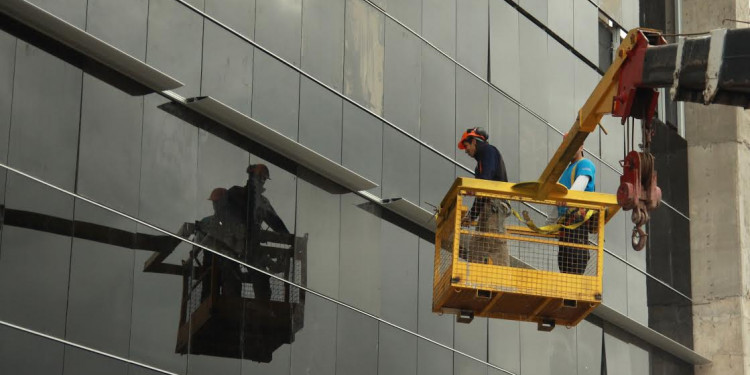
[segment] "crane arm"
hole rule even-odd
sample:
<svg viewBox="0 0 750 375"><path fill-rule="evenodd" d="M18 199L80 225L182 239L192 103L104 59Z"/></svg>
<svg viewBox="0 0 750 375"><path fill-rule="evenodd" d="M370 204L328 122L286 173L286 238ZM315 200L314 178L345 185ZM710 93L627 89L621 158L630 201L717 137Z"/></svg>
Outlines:
<svg viewBox="0 0 750 375"><path fill-rule="evenodd" d="M640 227L648 221L648 212L657 207L661 198L661 190L657 187L656 174L653 170L653 155L649 153L650 140L653 133L652 123L658 98L657 88L670 88L672 100L738 106L750 108L750 29L718 29L704 36L692 38L681 38L678 43L668 44L657 30L638 28L630 31L619 47L613 62L578 113L575 121L535 185L537 199L545 199L555 186L560 177L589 134L594 131L604 115L609 114L621 118L622 125L630 118L641 119L644 137L642 152L630 151L622 162L624 170L618 193L618 202L624 210L633 210L632 220L636 225L633 236L633 245L638 251L645 246L645 233Z"/></svg>

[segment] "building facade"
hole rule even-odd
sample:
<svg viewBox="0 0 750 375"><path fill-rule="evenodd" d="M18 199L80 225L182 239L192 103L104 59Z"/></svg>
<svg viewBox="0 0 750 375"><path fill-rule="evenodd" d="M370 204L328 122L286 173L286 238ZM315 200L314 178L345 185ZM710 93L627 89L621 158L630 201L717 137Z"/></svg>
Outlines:
<svg viewBox="0 0 750 375"><path fill-rule="evenodd" d="M434 246L430 231L383 206L383 199L403 198L431 212L457 177L471 177L475 162L456 148L457 137L468 127L484 126L503 155L511 182L536 180L604 70L601 50L617 45L620 32L639 23L638 1L538 0L34 0L29 2L62 20L182 83L172 90L133 95L122 88L129 77L100 77L94 67L56 48L56 35L43 42L5 16L0 34L0 153L4 217L0 258L0 374L138 374L685 374L703 359L692 351L690 263L685 257L689 227L686 190L677 183L666 185L663 205L655 212L650 247L641 253L630 249L630 215L620 212L606 227L603 306L578 326L539 333L535 324L480 318L467 325L431 312ZM272 277L269 303L209 308L211 317L224 307L237 326L208 326L210 320L195 321L210 284L196 288L207 263L217 270L228 265L248 279L259 273L201 248L198 244L241 262L252 262L199 241L199 224L216 212L220 189L248 191L252 185L266 220L257 230L279 232L267 217L280 220L290 235L272 240L289 258L269 257L263 267L285 282ZM333 166L316 170L313 161L183 109L184 99L209 96L270 129L292 150L323 155ZM596 190L613 194L618 186L624 131L617 118L603 121L609 135L597 131L587 139L586 154L597 166ZM662 128L664 143L655 148L664 169L678 177L686 162L684 141L670 129ZM339 169L373 183L360 191L325 172ZM270 179L261 187L253 184L259 163L267 166ZM238 294L257 296L260 291L242 284Z"/></svg>

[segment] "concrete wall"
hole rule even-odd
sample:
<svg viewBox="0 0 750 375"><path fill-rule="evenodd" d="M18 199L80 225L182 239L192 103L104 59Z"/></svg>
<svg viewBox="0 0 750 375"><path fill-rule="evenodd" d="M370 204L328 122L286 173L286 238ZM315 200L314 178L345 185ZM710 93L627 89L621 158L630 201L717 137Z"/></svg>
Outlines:
<svg viewBox="0 0 750 375"><path fill-rule="evenodd" d="M750 154L747 146L750 134L747 111L720 106L705 107L697 104L686 105L685 112L689 157L691 232L691 253L694 308L694 333L695 349L712 360L712 365L696 367L696 374L750 374L750 347L747 336L748 318L748 277L750 269L747 247L750 235L747 217L750 207L745 197L750 186L750 171L747 166ZM744 27L744 25L730 25L721 23L725 18L746 19L748 12L748 3L744 1L726 0L709 2L683 0L683 31L687 33L705 31L720 27ZM718 161L722 168L717 168Z"/></svg>

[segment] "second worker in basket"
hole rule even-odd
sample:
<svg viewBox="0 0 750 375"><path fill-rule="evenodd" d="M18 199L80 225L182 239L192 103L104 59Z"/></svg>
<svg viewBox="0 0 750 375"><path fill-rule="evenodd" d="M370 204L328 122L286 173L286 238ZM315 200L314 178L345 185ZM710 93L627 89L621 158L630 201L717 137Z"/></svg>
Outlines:
<svg viewBox="0 0 750 375"><path fill-rule="evenodd" d="M585 191L591 192L595 191L595 180L596 168L592 161L584 157L582 145L576 153L573 159L560 177L559 182L570 190ZM590 257L589 250L575 247L560 245L558 255L558 267L561 273L584 274ZM560 242L576 244L586 244L588 240L588 235L596 229L596 218L591 218L574 229L562 229L559 236ZM585 220L586 209L558 207L558 214L563 224L569 225L579 223Z"/></svg>
<svg viewBox="0 0 750 375"><path fill-rule="evenodd" d="M475 178L481 179L508 182L506 168L502 156L496 147L488 143L489 136L485 130L476 126L465 131L458 143L458 148L464 151L478 162L475 171ZM477 231L481 233L505 234L504 220L511 214L511 208L508 202L501 199L477 197L467 215L462 218L462 226L467 226L476 219L477 223ZM473 262L488 263L505 266L509 265L509 254L506 240L490 236L474 235L469 238L466 250L467 260Z"/></svg>

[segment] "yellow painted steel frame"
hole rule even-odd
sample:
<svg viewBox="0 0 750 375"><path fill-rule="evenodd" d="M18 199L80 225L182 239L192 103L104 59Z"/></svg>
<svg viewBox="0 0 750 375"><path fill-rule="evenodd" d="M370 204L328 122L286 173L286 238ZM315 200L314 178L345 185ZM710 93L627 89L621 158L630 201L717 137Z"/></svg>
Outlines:
<svg viewBox="0 0 750 375"><path fill-rule="evenodd" d="M458 177L442 201L438 217L436 236L433 305L433 311L439 313L459 313L467 310L478 316L537 322L553 321L560 325L575 326L601 302L604 230L605 224L619 209L614 195L588 192L569 191L561 185L555 185L546 199L535 199L535 188L528 184L518 184ZM596 275L581 275L540 270L529 267L506 266L468 262L460 258L459 245L461 235L471 235L476 233L461 228L461 219L468 207L463 207L462 200L464 196L482 196L538 204L577 207L598 210L600 219L597 227L598 242L592 245L560 242L557 236L537 233L523 226L509 225L505 234L484 233L483 236L526 243L542 243L548 245L563 245L596 252ZM446 251L451 253L448 267ZM566 304L572 303L577 307L569 309ZM450 248L445 247L450 242Z"/></svg>
<svg viewBox="0 0 750 375"><path fill-rule="evenodd" d="M620 76L620 69L628 57L628 53L636 46L638 32L659 32L651 29L637 28L630 31L619 47L614 60L579 112L576 120L563 141L538 179L538 186L535 197L543 200L553 188L579 148L583 145L585 140L590 133L594 131L604 115L611 113L613 108L613 100L617 93Z"/></svg>

